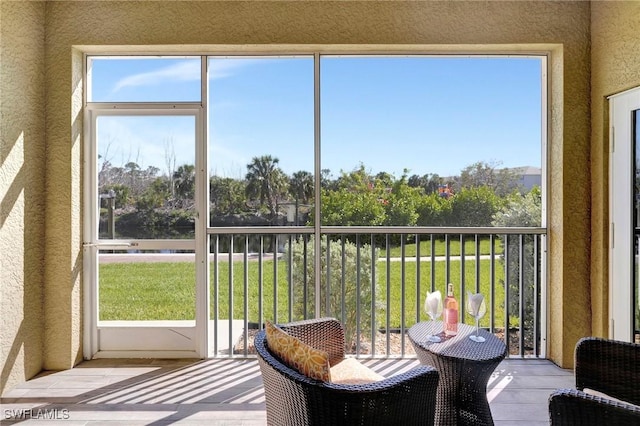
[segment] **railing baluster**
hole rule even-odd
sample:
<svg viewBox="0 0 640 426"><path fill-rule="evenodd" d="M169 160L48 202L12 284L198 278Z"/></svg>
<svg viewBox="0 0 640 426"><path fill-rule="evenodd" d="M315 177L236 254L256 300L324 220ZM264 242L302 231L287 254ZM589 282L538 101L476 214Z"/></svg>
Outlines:
<svg viewBox="0 0 640 426"><path fill-rule="evenodd" d="M431 290L432 292L436 291L436 258L435 241L434 234L430 234L430 252L431 250L430 256L431 278Z"/></svg>
<svg viewBox="0 0 640 426"><path fill-rule="evenodd" d="M229 334L228 347L230 348L229 355L231 358L233 355L233 351L231 350L233 343L233 305L234 299L233 295L234 289L233 273L234 265L233 261L234 241L234 236L232 233L229 237L230 241L229 242L228 265L228 275L229 297L228 295L229 303L228 307L229 311L228 314L229 322L228 326L229 330Z"/></svg>
<svg viewBox="0 0 640 426"><path fill-rule="evenodd" d="M278 299L277 297L278 291L278 249L273 253L273 290L274 306L278 306L276 304ZM264 320L262 314L263 304L261 299L260 304L259 328L261 327ZM263 242L261 239L260 244L260 254L263 250ZM279 245L279 238L280 237L276 236L276 249ZM263 291L262 283L261 281L260 291L261 295ZM277 317L277 310L274 315L274 322ZM260 271L262 271L262 266L260 266ZM290 241L291 236L289 236ZM262 259L260 261L262 264Z"/></svg>
<svg viewBox="0 0 640 426"><path fill-rule="evenodd" d="M540 276L539 271L540 271L539 252L539 237L535 234L532 239L534 244L532 264L533 264L534 292L534 296L533 301L534 305L533 312L534 317L533 320L533 355L537 357L540 354L538 341L540 337L538 324L540 313L540 309L539 305L540 297L539 280Z"/></svg>
<svg viewBox="0 0 640 426"><path fill-rule="evenodd" d="M509 280L510 280L508 267L509 263L509 235L505 234L503 247L504 253L504 277L505 275L504 286L505 299L504 306L504 335L505 343L508 349L510 347L509 334L509 303L510 299L509 294Z"/></svg>
<svg viewBox="0 0 640 426"><path fill-rule="evenodd" d="M481 280L481 270L480 266L481 262L481 254L480 239L478 234L475 234L474 238L475 248L475 275L476 283L475 292L477 293L481 292L480 284Z"/></svg>
<svg viewBox="0 0 640 426"><path fill-rule="evenodd" d="M308 313L308 253L308 240L305 240L303 247L303 319L309 318Z"/></svg>
<svg viewBox="0 0 640 426"><path fill-rule="evenodd" d="M492 233L490 236L490 276L489 280L490 284L490 332L495 333L495 299L496 279L495 262L496 258L495 245L495 237Z"/></svg>
<svg viewBox="0 0 640 426"><path fill-rule="evenodd" d="M445 238L445 262L446 260L445 269L445 277L446 277L444 285L445 285L445 291L446 293L447 286L450 281L451 281L450 274L450 235L446 233Z"/></svg>
<svg viewBox="0 0 640 426"><path fill-rule="evenodd" d="M400 324L401 342L401 356L404 356L405 338L405 330L406 320L405 315L406 309L406 301L405 297L406 291L406 250L404 234L401 237L401 304L401 320Z"/></svg>
<svg viewBox="0 0 640 426"><path fill-rule="evenodd" d="M289 251L288 256L289 262L287 270L288 280L288 322L291 322L293 317L294 294L293 287L293 252L292 245L293 241L290 241ZM274 305L274 309L277 313L277 306ZM304 244L304 236L302 236L302 240ZM276 317L274 314L274 321Z"/></svg>
<svg viewBox="0 0 640 426"><path fill-rule="evenodd" d="M344 324L346 321L346 247L345 236L341 235L340 239L341 243L341 315L342 315L341 319Z"/></svg>
<svg viewBox="0 0 640 426"><path fill-rule="evenodd" d="M466 274L465 261L466 260L465 241L464 234L459 234L460 250L460 291L458 299L459 303L459 322L464 323L466 316L466 292L465 290L466 286L466 282L465 278Z"/></svg>
<svg viewBox="0 0 640 426"><path fill-rule="evenodd" d="M390 345L391 337L390 339L391 317L391 270L390 263L391 265L390 248L390 235L387 233L385 236L385 242L386 260L385 264L386 270L386 352L387 356L389 355L391 350Z"/></svg>
<svg viewBox="0 0 640 426"><path fill-rule="evenodd" d="M376 341L377 329L376 324L377 320L376 315L376 301L377 297L376 288L377 277L376 270L377 263L375 238L372 233L370 241L371 249L371 302L370 306L371 314L370 332L371 344L371 355L374 356L376 355Z"/></svg>
<svg viewBox="0 0 640 426"><path fill-rule="evenodd" d="M249 294L248 290L249 284L249 265L248 261L249 239L248 235L246 235L244 240L243 261L243 314L244 316L243 321L245 333L244 332L243 339L244 346L243 352L245 356L247 355L248 343L248 302Z"/></svg>
<svg viewBox="0 0 640 426"><path fill-rule="evenodd" d="M263 253L264 249L263 244L264 243L263 236L260 236L259 239L258 267L258 274L259 278L258 287L258 327L260 327L263 322L263 306L264 288L263 259ZM275 254L274 256L274 264L275 262ZM274 288L275 291L275 285Z"/></svg>
<svg viewBox="0 0 640 426"><path fill-rule="evenodd" d="M213 280L214 293L213 302L213 317L214 325L213 323L214 336L213 340L214 350L213 349L214 356L218 354L218 341L217 337L219 332L219 267L218 257L219 253L219 242L220 236L216 234L215 238L214 249L213 264L214 262L213 275L214 273Z"/></svg>
<svg viewBox="0 0 640 426"><path fill-rule="evenodd" d="M361 325L361 289L361 266L360 262L361 256L361 249L360 236L358 233L356 236L356 338L356 356L359 357L360 355L360 347Z"/></svg>
<svg viewBox="0 0 640 426"><path fill-rule="evenodd" d="M421 243L419 234L415 234L416 256L415 254L416 262L416 298L416 323L420 322L422 300L421 299L421 256L420 243Z"/></svg>
<svg viewBox="0 0 640 426"><path fill-rule="evenodd" d="M292 262L290 261L293 251L292 246L294 235L288 235L287 249L281 258L285 259L289 259L288 263L287 274L287 282L290 283L292 282L291 271ZM278 324L278 313L279 291L278 279L274 278L274 289L273 312L273 321ZM290 297L286 305L290 309L292 306ZM274 271L278 269L277 265L278 261L274 261Z"/></svg>
<svg viewBox="0 0 640 426"><path fill-rule="evenodd" d="M525 336L526 329L524 320L525 318L524 314L525 310L525 290L524 285L525 263L525 244L524 237L521 233L519 236L519 279L518 281L519 287L519 352L520 356L524 356Z"/></svg>
<svg viewBox="0 0 640 426"><path fill-rule="evenodd" d="M325 311L324 316L329 317L331 314L331 308L330 304L331 300L331 276L332 272L331 267L331 249L330 238L326 238L326 282L324 287L325 289Z"/></svg>

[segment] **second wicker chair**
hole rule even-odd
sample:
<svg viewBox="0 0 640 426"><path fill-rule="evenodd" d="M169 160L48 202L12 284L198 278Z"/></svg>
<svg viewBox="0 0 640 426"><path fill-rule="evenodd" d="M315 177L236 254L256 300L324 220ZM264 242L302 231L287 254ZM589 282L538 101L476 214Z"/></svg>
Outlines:
<svg viewBox="0 0 640 426"><path fill-rule="evenodd" d="M552 426L610 425L640 425L640 374L640 345L595 337L582 338L577 344L575 352L575 369L576 389L561 389L554 392L549 398L549 412ZM588 391L589 389L602 394L599 395Z"/></svg>

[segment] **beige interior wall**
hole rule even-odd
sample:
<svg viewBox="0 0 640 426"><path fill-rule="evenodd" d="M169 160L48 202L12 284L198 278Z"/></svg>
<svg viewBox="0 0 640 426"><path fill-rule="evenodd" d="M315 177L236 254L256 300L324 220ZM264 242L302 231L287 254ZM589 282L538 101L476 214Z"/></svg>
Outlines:
<svg viewBox="0 0 640 426"><path fill-rule="evenodd" d="M15 304L10 315L3 313L2 342L3 380L12 383L34 373L42 359L45 369L71 368L81 357L81 212L81 114L79 101L82 90L79 55L72 46L166 46L174 50L197 50L210 45L272 45L343 44L369 46L396 45L421 45L428 49L449 49L468 52L483 44L513 50L515 45L554 45L551 66L553 71L550 122L549 200L550 346L550 357L562 366L571 365L575 340L590 332L589 275L590 187L589 43L590 3L584 2L503 1L499 2L240 2L140 2L66 1L46 2L44 14L41 2L1 2L2 111L14 119L2 123L2 184L10 182L2 197L3 249L10 247L20 260L3 261L2 278L8 277L8 288L3 282L3 297ZM42 349L40 293L44 290L45 335ZM41 120L43 98L45 102L46 121ZM44 288L41 282L44 241ZM42 138L46 131L46 160ZM4 65L18 60L19 66Z"/></svg>
<svg viewBox="0 0 640 426"><path fill-rule="evenodd" d="M0 293L0 395L15 385L33 376L41 370L43 362L43 304L42 293L45 227L44 171L45 157L44 100L45 96L44 73L44 33L45 11L43 2L4 2L0 3Z"/></svg>
<svg viewBox="0 0 640 426"><path fill-rule="evenodd" d="M611 95L640 85L640 2L634 1L622 2L593 2L592 7L592 49L591 67L592 71L591 102L592 129L591 136L592 211L592 243L591 296L593 303L593 334L603 336L608 336L608 222L608 172L609 122L607 97Z"/></svg>

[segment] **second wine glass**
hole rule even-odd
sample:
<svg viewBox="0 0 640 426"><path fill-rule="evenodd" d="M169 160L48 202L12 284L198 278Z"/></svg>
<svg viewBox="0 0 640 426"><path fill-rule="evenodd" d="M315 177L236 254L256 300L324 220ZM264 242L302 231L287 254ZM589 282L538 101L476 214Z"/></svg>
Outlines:
<svg viewBox="0 0 640 426"><path fill-rule="evenodd" d="M443 309L443 304L441 292L439 290L432 292L427 292L427 296L425 300L425 310L431 319L431 321L434 321L442 315ZM441 341L440 337L432 334L426 337L428 341L436 343Z"/></svg>
<svg viewBox="0 0 640 426"><path fill-rule="evenodd" d="M469 338L474 341L481 343L485 341L485 338L479 335L479 320L485 315L486 311L486 304L483 296L481 293L471 294L469 291L466 305L467 309L467 313L475 319L476 323L476 327L475 334L470 335Z"/></svg>

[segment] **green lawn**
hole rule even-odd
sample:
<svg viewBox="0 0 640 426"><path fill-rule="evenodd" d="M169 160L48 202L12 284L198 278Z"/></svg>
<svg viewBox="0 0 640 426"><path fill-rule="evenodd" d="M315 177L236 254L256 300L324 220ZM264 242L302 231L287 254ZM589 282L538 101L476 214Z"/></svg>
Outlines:
<svg viewBox="0 0 640 426"><path fill-rule="evenodd" d="M428 237L424 236L422 237L419 245L421 258L431 256L432 248L432 244ZM452 256L460 256L460 238L451 238L449 248L449 254ZM466 256L472 255L476 255L476 245L474 239L465 239L464 247ZM442 240L434 240L434 248L435 256L444 256L446 249L443 239ZM491 251L489 238L482 238L480 241L480 255L489 255ZM416 257L418 244L412 243L405 245L405 256L410 257ZM390 250L390 257L402 257L402 247L395 247ZM495 254L502 254L502 245L498 239L495 238L494 249ZM379 256L382 258L386 257L386 250L380 250Z"/></svg>
<svg viewBox="0 0 640 426"><path fill-rule="evenodd" d="M100 320L176 320L195 319L195 269L193 264L186 262L174 263L118 263L101 265L99 279L99 312Z"/></svg>
<svg viewBox="0 0 640 426"><path fill-rule="evenodd" d="M195 318L195 271L193 263L177 262L173 263L131 263L105 264L100 266L100 320L182 320ZM249 262L246 277L243 262L233 262L233 318L243 318L246 311L250 322L259 322L262 308L262 319L276 320L281 322L289 320L288 264L280 259L274 272L274 261L263 261L261 272L258 262ZM390 262L388 271L390 290L390 327L400 327L403 311L406 324L413 324L419 310L421 320L429 319L423 309L423 303L431 283L431 266L429 262L420 262L420 291L417 295L417 271L415 262L405 262L403 273L401 262ZM229 319L229 262L220 262L217 270L211 265L211 304L212 316L217 304L218 318ZM377 300L386 307L387 289L387 262L377 262ZM480 265L481 291L489 302L489 261L482 260ZM496 324L503 324L504 288L499 285L495 290ZM466 287L475 290L475 261L466 260L465 265ZM445 293L445 262L436 262L435 281L439 290ZM460 261L450 261L451 280L459 291L460 277ZM496 263L496 283L501 282L505 270ZM387 312L378 312L379 325L385 327ZM274 277L277 273L277 292L274 296ZM466 315L465 322L472 323L472 319ZM219 293L216 299L216 278ZM402 302L403 288L405 295L403 307ZM483 322L488 324L488 313ZM260 273L263 284L260 289ZM263 302L260 308L260 292Z"/></svg>

